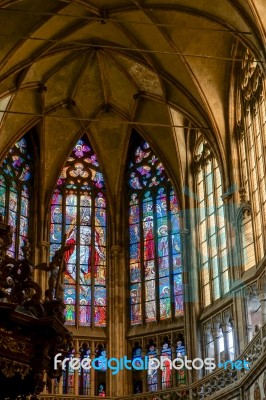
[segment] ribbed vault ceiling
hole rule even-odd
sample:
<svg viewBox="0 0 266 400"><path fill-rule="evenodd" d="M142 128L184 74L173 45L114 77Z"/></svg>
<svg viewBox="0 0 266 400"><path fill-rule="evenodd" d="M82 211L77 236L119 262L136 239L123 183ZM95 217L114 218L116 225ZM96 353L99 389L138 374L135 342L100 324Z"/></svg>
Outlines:
<svg viewBox="0 0 266 400"><path fill-rule="evenodd" d="M184 155L179 153L178 143L184 143L184 131L170 128L172 121L169 111L169 106L182 114L176 120L185 125L188 118L196 126L203 127L222 150L224 146L224 136L228 128L229 80L233 59L239 56L234 51L237 41L249 47L259 60L264 60L266 12L265 0L96 0L92 1L44 0L23 0L18 1L0 1L0 36L1 40L0 57L0 106L8 111L2 118L0 142L3 157L8 148L28 129L37 124L41 134L46 166L45 191L49 192L70 149L84 130L88 131L95 150L101 162L111 192L116 193L122 178L118 171L125 162L130 133L133 126L143 134L158 151L163 160L168 160L169 172L180 182L183 173Z"/></svg>

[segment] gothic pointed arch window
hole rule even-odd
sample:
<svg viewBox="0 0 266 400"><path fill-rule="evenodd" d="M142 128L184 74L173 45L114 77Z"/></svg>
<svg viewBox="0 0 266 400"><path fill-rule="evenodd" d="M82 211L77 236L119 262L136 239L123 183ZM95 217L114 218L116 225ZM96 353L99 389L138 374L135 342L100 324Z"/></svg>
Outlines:
<svg viewBox="0 0 266 400"><path fill-rule="evenodd" d="M33 159L30 148L29 142L29 138L25 136L14 145L7 155L0 169L0 213L2 216L3 220L11 226L13 231L12 238L12 244L7 253L10 257L19 258L23 256L21 248L28 239L30 223L30 212L32 188L33 176Z"/></svg>
<svg viewBox="0 0 266 400"><path fill-rule="evenodd" d="M220 169L216 158L206 140L200 136L195 151L196 183L196 190L198 203L197 208L198 243L197 247L201 274L200 275L201 287L203 306L205 307L221 297L229 291L229 273L228 268L226 234L224 210L222 196L222 183Z"/></svg>
<svg viewBox="0 0 266 400"><path fill-rule="evenodd" d="M183 294L181 248L180 231L180 209L177 197L163 165L146 141L140 141L138 145L134 147L132 156L129 162L128 175L129 197L129 247L131 315L131 324L135 325L175 317L183 316Z"/></svg>
<svg viewBox="0 0 266 400"><path fill-rule="evenodd" d="M105 184L97 158L86 137L82 137L75 146L62 170L52 197L51 206L50 253L51 258L64 241L70 247L65 256L67 266L64 278L64 294L66 322L68 325L106 327L106 205Z"/></svg>
<svg viewBox="0 0 266 400"><path fill-rule="evenodd" d="M266 246L265 228L266 222L266 181L265 177L266 161L266 128L265 77L262 67L255 59L254 55L247 49L243 57L237 96L237 114L236 119L239 136L239 152L241 179L241 200L244 211L248 206L250 209L250 214L249 219L245 218L246 223L240 231L240 235L244 237L243 242L245 246L245 231L249 230L249 235L250 249L243 248L243 256L242 260L243 272L252 267L264 257ZM249 251L252 247L252 253Z"/></svg>

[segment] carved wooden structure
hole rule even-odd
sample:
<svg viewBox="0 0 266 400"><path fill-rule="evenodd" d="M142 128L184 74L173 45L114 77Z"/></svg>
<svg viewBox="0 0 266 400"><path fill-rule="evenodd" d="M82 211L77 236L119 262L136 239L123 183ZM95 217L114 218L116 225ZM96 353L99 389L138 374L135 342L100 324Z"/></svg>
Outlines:
<svg viewBox="0 0 266 400"><path fill-rule="evenodd" d="M43 300L42 291L39 285L32 278L33 267L28 259L30 251L28 242L23 247L24 260L18 260L5 256L6 249L11 245L10 227L0 222L0 253L2 258L0 266L0 392L0 400L21 398L32 395L34 397L43 391L44 383L44 370L50 378L60 378L61 370L53 371L53 358L59 351L63 354L67 351L71 341L71 335L64 326L64 307L63 300L54 294L47 297ZM60 280L59 273L56 279Z"/></svg>

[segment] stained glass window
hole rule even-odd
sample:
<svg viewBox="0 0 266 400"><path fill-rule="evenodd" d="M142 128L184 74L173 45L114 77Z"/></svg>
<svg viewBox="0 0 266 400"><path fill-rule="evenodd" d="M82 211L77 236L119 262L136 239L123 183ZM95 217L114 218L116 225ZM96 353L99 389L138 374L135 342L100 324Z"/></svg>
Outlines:
<svg viewBox="0 0 266 400"><path fill-rule="evenodd" d="M157 346L155 342L151 339L149 342L147 349L147 353L146 356L148 357L151 368L147 373L147 388L149 392L157 391L158 389L158 369L153 368L153 359L157 358L157 349L156 351Z"/></svg>
<svg viewBox="0 0 266 400"><path fill-rule="evenodd" d="M90 363L89 361L91 353L88 343L84 342L81 347L80 349L80 353L81 365L79 373L79 394L82 395L90 395L90 371L89 367ZM82 367L82 365L85 365L85 368Z"/></svg>
<svg viewBox="0 0 266 400"><path fill-rule="evenodd" d="M171 382L172 358L172 354L171 345L169 340L166 336L162 345L161 355L162 365L162 389L167 389L171 387Z"/></svg>
<svg viewBox="0 0 266 400"><path fill-rule="evenodd" d="M196 152L195 161L197 169L197 191L198 205L197 222L199 235L198 244L201 274L201 282L203 298L203 305L207 306L229 291L229 280L226 237L224 210L222 195L222 183L220 170L216 159L207 142L202 137L197 147Z"/></svg>
<svg viewBox="0 0 266 400"><path fill-rule="evenodd" d="M68 359L65 364L65 367L62 372L63 382L63 394L74 394L74 376L75 372L71 365L70 361L73 357L74 359L75 351L76 350L72 349L68 352L66 359L67 357Z"/></svg>
<svg viewBox="0 0 266 400"><path fill-rule="evenodd" d="M87 140L83 138L77 142L66 163L57 182L56 188L52 197L51 208L50 253L51 258L64 241L72 247L66 254L65 258L67 265L64 281L65 285L64 298L66 309L66 324L71 325L106 327L106 208L105 183L96 156Z"/></svg>
<svg viewBox="0 0 266 400"><path fill-rule="evenodd" d="M180 361L181 362L177 363L178 367L176 374L177 374L177 385L187 384L186 383L186 368L183 364L184 359L186 355L186 351L183 334L179 334L177 338L176 345L176 358L180 359Z"/></svg>
<svg viewBox="0 0 266 400"><path fill-rule="evenodd" d="M179 211L179 204L172 185L161 162L155 155L147 142L142 141L136 148L129 164L128 178L129 190L129 244L130 274L131 324L134 325L183 315L183 293Z"/></svg>
<svg viewBox="0 0 266 400"><path fill-rule="evenodd" d="M26 139L22 137L9 152L2 165L0 171L0 212L5 222L12 226L13 230L12 240L12 244L7 253L10 257L22 257L21 247L28 238L29 233L30 203L32 180L32 158Z"/></svg>
<svg viewBox="0 0 266 400"><path fill-rule="evenodd" d="M241 192L242 202L251 205L251 215L250 222L247 218L243 218L241 232L243 244L242 248L243 252L242 262L243 272L255 265L255 261L259 262L265 255L266 193L266 181L265 177L266 159L266 129L265 76L260 65L250 51L246 49L242 62L239 86L239 90L237 98L237 109L238 111L237 120L239 135L239 146L241 181L242 185ZM254 240L254 250L252 243Z"/></svg>

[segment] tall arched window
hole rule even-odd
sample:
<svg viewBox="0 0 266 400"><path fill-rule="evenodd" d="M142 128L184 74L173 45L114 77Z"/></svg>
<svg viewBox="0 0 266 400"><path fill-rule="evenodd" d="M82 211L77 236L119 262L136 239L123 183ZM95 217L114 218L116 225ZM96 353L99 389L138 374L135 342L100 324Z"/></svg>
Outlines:
<svg viewBox="0 0 266 400"><path fill-rule="evenodd" d="M183 315L183 292L179 214L179 205L172 185L161 162L155 155L147 142L142 141L135 149L130 161L128 173L129 195L129 202L130 282L131 312L131 325L147 322L163 320L175 316L177 317Z"/></svg>
<svg viewBox="0 0 266 400"><path fill-rule="evenodd" d="M238 128L240 133L240 147L239 145L242 185L242 196L246 203L251 203L251 211L253 230L257 261L261 260L265 253L265 241L266 205L266 181L265 177L266 161L266 153L265 149L266 143L266 131L265 78L261 66L255 60L254 56L247 49L242 62L241 79L238 96L237 110L239 111L237 117ZM256 262L248 262L245 259L242 263L245 270L253 266Z"/></svg>
<svg viewBox="0 0 266 400"><path fill-rule="evenodd" d="M12 226L13 229L12 244L7 254L12 257L22 257L21 247L28 238L30 221L30 200L32 188L32 158L26 138L21 138L9 152L4 161L0 169L0 212L5 222Z"/></svg>
<svg viewBox="0 0 266 400"><path fill-rule="evenodd" d="M64 241L72 245L70 250L66 253L67 268L64 281L65 285L64 297L66 308L66 323L70 325L106 327L106 208L105 185L96 156L85 137L78 141L67 161L58 180L57 185L52 198L51 211L50 251L51 258Z"/></svg>
<svg viewBox="0 0 266 400"><path fill-rule="evenodd" d="M196 149L195 160L197 172L196 182L197 186L198 207L197 220L199 235L198 244L201 274L201 282L203 297L203 305L207 306L229 291L229 281L226 242L226 236L223 204L222 195L222 186L220 170L216 159L207 142L202 138L199 142Z"/></svg>

